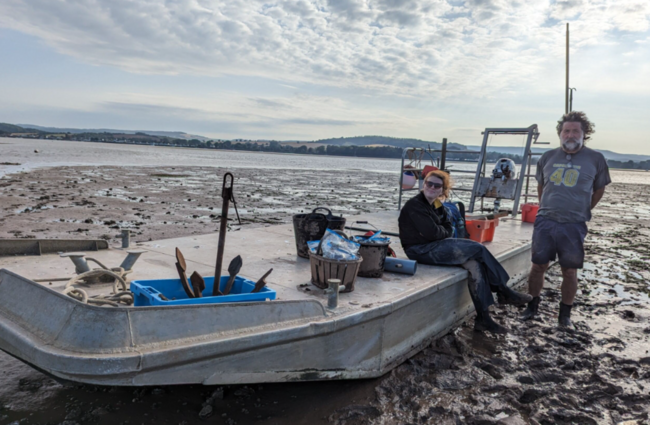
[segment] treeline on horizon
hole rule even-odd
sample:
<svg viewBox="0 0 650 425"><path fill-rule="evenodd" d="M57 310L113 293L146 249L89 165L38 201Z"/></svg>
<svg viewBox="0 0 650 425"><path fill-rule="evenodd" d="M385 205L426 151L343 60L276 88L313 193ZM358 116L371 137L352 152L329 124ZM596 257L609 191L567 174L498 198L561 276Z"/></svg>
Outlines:
<svg viewBox="0 0 650 425"><path fill-rule="evenodd" d="M314 155L343 156L373 158L398 159L402 157L403 148L390 146L325 145L308 146L312 143L299 143L301 146L294 146L275 141L262 142L239 140L213 140L203 141L196 139L176 139L154 136L147 137L142 133L136 133L137 139L130 135L129 140L134 140L127 143L151 144L186 147L214 149L280 153ZM501 158L510 158L521 165L522 159L521 155L494 152L488 152L487 161L495 161ZM447 154L447 161L474 161L478 160L478 154L462 154ZM98 141L111 142L104 137L91 136L87 133L72 134L70 140L81 140ZM455 144L451 149L459 149L460 145ZM439 143L433 143L432 148L439 147ZM434 157L438 157L440 153L434 153ZM124 143L128 142L117 142L113 138L112 142ZM536 163L537 158L533 158L533 162Z"/></svg>
<svg viewBox="0 0 650 425"><path fill-rule="evenodd" d="M230 140L207 140L170 138L165 136L155 136L144 133L127 134L113 133L50 133L9 124L0 123L0 137L20 137L18 133L29 133L32 138L115 143L155 145L215 149L315 155L344 156L374 158L393 158L397 159L402 157L403 148L392 146L367 146L336 144L320 144L335 141L341 144L343 140L358 142L365 142L369 140L374 142L399 140L400 145L407 141L425 143L433 149L439 149L441 143L420 141L416 139L397 139L379 136L363 136L351 138L327 139L315 142L319 146L310 146L310 142L302 143L298 142L299 146L294 146L275 141L248 141L240 139ZM650 160L640 161L627 161L607 160L611 168L627 169L650 170ZM494 162L501 158L509 158L521 165L522 155L496 152L488 152L487 161ZM446 159L450 161L474 161L478 160L478 154L465 154L449 153ZM460 150L466 147L451 142L447 147L451 150ZM533 164L537 162L538 157L533 157ZM440 153L433 153L436 158Z"/></svg>
<svg viewBox="0 0 650 425"><path fill-rule="evenodd" d="M631 161L633 160L624 161L610 160L606 160L610 168L627 169L650 170L650 160L646 160L637 162Z"/></svg>

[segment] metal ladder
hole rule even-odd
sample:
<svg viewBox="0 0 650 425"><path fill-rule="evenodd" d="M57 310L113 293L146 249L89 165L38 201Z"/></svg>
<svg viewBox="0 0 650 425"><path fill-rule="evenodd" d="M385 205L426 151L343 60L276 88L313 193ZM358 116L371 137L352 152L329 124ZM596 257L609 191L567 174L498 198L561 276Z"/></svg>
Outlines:
<svg viewBox="0 0 650 425"><path fill-rule="evenodd" d="M477 197L483 200L484 197L479 195L479 189L482 179L486 178L485 174L485 160L487 153L487 145L490 135L527 135L524 151L522 167L519 177L516 182L516 186L514 192L514 198L510 198L504 197L504 199L512 199L514 202L512 210L512 217L515 217L518 213L520 199L524 181L524 178L529 178L530 159L531 145L536 142L540 134L536 123L526 128L486 128L483 134L483 139L473 186L468 212L473 213ZM528 157L528 161L524 160Z"/></svg>

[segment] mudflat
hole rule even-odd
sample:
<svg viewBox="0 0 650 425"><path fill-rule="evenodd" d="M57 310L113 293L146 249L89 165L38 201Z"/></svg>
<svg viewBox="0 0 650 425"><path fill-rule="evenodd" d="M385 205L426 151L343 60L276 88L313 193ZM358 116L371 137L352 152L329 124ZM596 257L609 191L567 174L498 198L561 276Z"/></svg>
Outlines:
<svg viewBox="0 0 650 425"><path fill-rule="evenodd" d="M372 380L213 387L194 386L131 388L62 385L5 354L0 354L0 424L19 423L114 424L139 423L190 424L204 420L209 423L382 424L415 423L588 424L649 423L650 405L650 266L650 185L612 183L595 211L587 241L587 261L580 275L580 288L573 314L575 330L557 329L560 275L557 265L549 270L539 318L525 323L518 320L520 308L497 305L494 317L511 331L506 337L473 332L471 320L434 343L384 377ZM226 168L81 166L37 169L27 173L5 175L0 181L0 237L37 238L104 238L116 243L120 228L132 229L135 242L215 232L220 222L221 178ZM396 175L374 172L248 169L235 169L235 195L243 225L237 224L233 208L229 216L229 230L291 222L291 215L324 205L354 221L354 214L397 208Z"/></svg>

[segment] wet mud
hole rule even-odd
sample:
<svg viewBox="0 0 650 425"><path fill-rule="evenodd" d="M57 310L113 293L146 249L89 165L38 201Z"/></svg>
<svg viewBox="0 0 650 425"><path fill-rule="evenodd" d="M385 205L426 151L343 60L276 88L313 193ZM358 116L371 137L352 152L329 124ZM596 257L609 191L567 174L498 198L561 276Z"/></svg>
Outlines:
<svg viewBox="0 0 650 425"><path fill-rule="evenodd" d="M474 332L472 319L435 342L385 376L374 380L225 386L221 387L188 386L128 388L62 384L0 352L0 424L247 424L533 424L650 424L650 266L650 185L611 184L589 227L585 269L579 273L580 288L572 314L575 329L557 328L561 275L556 265L548 271L539 317L529 322L519 321L520 307L494 306L494 319L511 330L502 336ZM119 227L130 225L141 241L216 231L222 170L175 168L162 169L103 167L101 175L91 167L63 167L55 170L37 170L25 175L9 175L0 180L0 237L113 237ZM234 184L244 227L289 222L291 215L316 205L327 205L349 217L358 212L396 208L395 176L366 173L363 177L349 172L279 172L275 170L245 170ZM240 227L231 222L232 231Z"/></svg>
<svg viewBox="0 0 650 425"><path fill-rule="evenodd" d="M0 238L92 238L115 239L122 228L131 230L134 241L147 241L214 232L219 228L222 200L221 196L222 176L227 170L235 174L234 194L242 224L246 228L266 226L291 222L292 215L311 211L318 206L328 206L334 214L346 216L395 208L398 194L394 175L383 173L344 171L332 171L252 169L239 169L183 167L62 167L34 170L28 173L10 175L0 179ZM231 205L228 218L232 231L241 228Z"/></svg>

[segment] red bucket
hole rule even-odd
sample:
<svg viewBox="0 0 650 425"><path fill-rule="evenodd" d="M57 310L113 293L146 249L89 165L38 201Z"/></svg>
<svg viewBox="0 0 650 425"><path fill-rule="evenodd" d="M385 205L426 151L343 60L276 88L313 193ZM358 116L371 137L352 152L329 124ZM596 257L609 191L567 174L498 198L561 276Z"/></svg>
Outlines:
<svg viewBox="0 0 650 425"><path fill-rule="evenodd" d="M534 223L539 208L538 204L531 203L527 203L522 205L522 220L523 222Z"/></svg>
<svg viewBox="0 0 650 425"><path fill-rule="evenodd" d="M492 219L470 220L466 221L466 229L470 235L470 239L481 243L486 242L491 242L493 239L496 227L498 226L498 218Z"/></svg>

